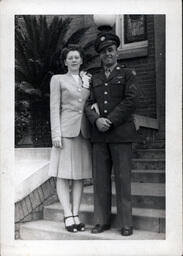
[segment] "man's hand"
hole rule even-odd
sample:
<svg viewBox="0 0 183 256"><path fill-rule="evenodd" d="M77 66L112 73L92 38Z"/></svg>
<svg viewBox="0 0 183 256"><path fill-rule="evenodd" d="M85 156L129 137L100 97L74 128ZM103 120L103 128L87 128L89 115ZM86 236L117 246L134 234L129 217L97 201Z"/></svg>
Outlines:
<svg viewBox="0 0 183 256"><path fill-rule="evenodd" d="M103 132L107 132L105 131L109 130L110 127L112 123L109 119L105 118L98 118L96 121L96 125L99 131Z"/></svg>
<svg viewBox="0 0 183 256"><path fill-rule="evenodd" d="M52 142L53 146L57 148L63 148L62 142L60 137L56 137L58 138L54 138Z"/></svg>

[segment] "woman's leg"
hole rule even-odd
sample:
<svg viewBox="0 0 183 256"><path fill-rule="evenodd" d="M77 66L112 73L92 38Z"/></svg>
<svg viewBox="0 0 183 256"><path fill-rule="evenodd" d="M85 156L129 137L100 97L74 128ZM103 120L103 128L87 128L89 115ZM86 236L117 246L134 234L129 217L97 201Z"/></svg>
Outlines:
<svg viewBox="0 0 183 256"><path fill-rule="evenodd" d="M72 208L73 216L74 216L78 215L80 207L82 193L83 191L83 181L82 179L80 180L73 180L72 187ZM76 224L79 224L80 222L78 217L75 217L74 219Z"/></svg>
<svg viewBox="0 0 183 256"><path fill-rule="evenodd" d="M65 217L74 215L72 213L72 211L70 201L70 195L69 180L67 179L57 178L57 187L56 185L58 197L61 203L64 210L64 215ZM68 226L74 224L74 222L73 218L69 218L65 220L65 225Z"/></svg>

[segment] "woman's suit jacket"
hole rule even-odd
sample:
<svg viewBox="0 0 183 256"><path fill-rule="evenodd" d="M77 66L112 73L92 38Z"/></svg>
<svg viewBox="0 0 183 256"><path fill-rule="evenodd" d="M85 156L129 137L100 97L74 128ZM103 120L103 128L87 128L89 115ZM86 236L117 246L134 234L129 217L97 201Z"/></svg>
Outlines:
<svg viewBox="0 0 183 256"><path fill-rule="evenodd" d="M89 129L89 124L84 114L84 109L85 103L90 93L88 89L82 87L82 81L80 81L78 85L70 73L62 75L54 75L51 80L50 87L50 106L51 126L51 130L52 140L59 137L74 137L79 136L80 130L84 138L89 138L90 134Z"/></svg>

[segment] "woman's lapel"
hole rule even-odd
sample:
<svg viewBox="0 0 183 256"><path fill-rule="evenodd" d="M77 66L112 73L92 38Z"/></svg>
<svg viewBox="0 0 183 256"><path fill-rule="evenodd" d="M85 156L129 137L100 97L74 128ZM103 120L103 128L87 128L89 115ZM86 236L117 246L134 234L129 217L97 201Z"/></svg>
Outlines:
<svg viewBox="0 0 183 256"><path fill-rule="evenodd" d="M68 77L70 84L71 82L74 86L78 86L77 82L75 80L72 75L68 72L69 73L66 73L67 78ZM82 81L80 77L79 82L79 86L82 86Z"/></svg>

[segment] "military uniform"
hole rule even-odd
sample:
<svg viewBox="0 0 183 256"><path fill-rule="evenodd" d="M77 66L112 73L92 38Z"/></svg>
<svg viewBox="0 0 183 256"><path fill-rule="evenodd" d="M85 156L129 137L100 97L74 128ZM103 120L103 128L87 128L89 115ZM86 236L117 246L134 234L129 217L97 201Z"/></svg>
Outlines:
<svg viewBox="0 0 183 256"><path fill-rule="evenodd" d="M92 124L92 138L91 136L93 142L102 142L102 141L115 143L124 142L131 142L136 140L136 130L134 124L133 119L131 114L134 113L136 106L137 91L136 87L134 83L135 77L135 72L122 66L117 65L107 79L105 75L103 68L98 73L93 76L92 80L91 95L87 105L97 102L100 111L100 115L109 119L112 121L112 128L108 131L104 133L99 132L96 126L95 127L95 122L99 116L94 110L92 111L87 107L86 109L88 118Z"/></svg>
<svg viewBox="0 0 183 256"><path fill-rule="evenodd" d="M131 192L131 171L132 149L132 142L136 140L136 131L132 116L136 108L137 90L135 84L135 72L121 65L117 64L107 79L103 68L92 77L91 95L86 104L86 114L92 125L91 133L91 137L93 144L93 164L94 186L94 216L95 224L106 224L110 225L111 209L111 174L112 166L114 171L116 188L117 210L121 227L128 226L132 226L132 215ZM97 128L96 121L100 117L106 117L113 123L107 132L100 132ZM97 103L99 108L100 116L90 107L93 103ZM101 42L105 48L105 39L98 43L97 49L101 47Z"/></svg>

